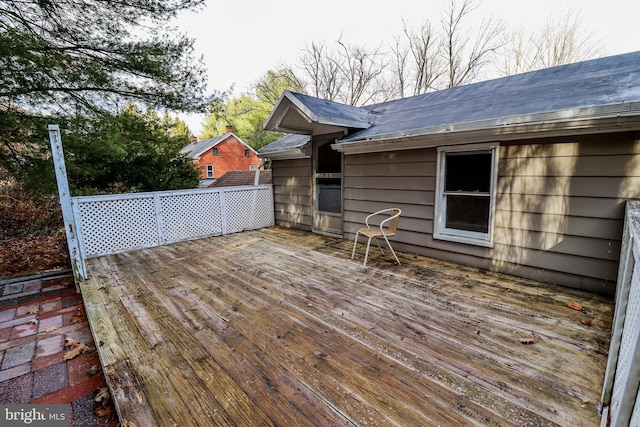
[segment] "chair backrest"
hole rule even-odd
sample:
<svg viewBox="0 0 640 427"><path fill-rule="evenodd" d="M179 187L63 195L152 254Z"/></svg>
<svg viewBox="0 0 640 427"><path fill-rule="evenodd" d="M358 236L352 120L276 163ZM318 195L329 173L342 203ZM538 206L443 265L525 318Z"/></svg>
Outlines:
<svg viewBox="0 0 640 427"><path fill-rule="evenodd" d="M398 223L400 218L401 210L396 208L392 208L391 211L390 217L388 221L388 228L386 232L386 234L395 234L397 229Z"/></svg>

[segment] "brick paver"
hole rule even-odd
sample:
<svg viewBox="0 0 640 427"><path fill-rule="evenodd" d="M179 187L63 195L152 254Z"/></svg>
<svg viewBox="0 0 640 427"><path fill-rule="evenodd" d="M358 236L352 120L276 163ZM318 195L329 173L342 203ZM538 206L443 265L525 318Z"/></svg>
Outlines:
<svg viewBox="0 0 640 427"><path fill-rule="evenodd" d="M93 413L93 392L100 387L106 387L106 383L85 314L81 296L76 293L71 275L64 277L44 278L15 283L0 284L0 404L70 404L72 425L85 427L118 425L117 413L111 404L111 415L100 417ZM69 360L64 359L68 349L63 346L66 336L87 345L89 351Z"/></svg>
<svg viewBox="0 0 640 427"><path fill-rule="evenodd" d="M0 370L4 370L20 365L22 365L29 362L33 359L35 346L35 342L30 342L30 343L8 348L5 352L3 360L2 365L0 365Z"/></svg>

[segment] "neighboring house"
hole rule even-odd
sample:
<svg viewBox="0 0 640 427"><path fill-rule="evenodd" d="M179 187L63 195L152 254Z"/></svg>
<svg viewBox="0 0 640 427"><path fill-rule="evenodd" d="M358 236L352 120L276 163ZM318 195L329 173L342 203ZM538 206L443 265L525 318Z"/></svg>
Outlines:
<svg viewBox="0 0 640 427"><path fill-rule="evenodd" d="M208 186L211 187L219 187L242 186L250 186L255 184L255 180L256 172L252 171L229 171L213 183ZM267 184L272 184L272 177L271 170L261 170L259 173L259 178L258 185Z"/></svg>
<svg viewBox="0 0 640 427"><path fill-rule="evenodd" d="M615 292L625 200L640 197L640 51L537 71L362 107L355 107L285 91L265 123L265 129L293 133L261 149L260 155L272 159L276 223L282 225L352 239L368 213L391 206L403 209L394 248L485 269L607 294Z"/></svg>
<svg viewBox="0 0 640 427"><path fill-rule="evenodd" d="M260 161L256 151L254 150L233 133L233 126L227 126L227 133L224 135L200 141L194 138L189 145L180 150L181 153L192 159L195 164L199 166L201 173L200 177L201 181L201 186L208 186L216 179L222 176L229 171L234 170L254 170L259 167Z"/></svg>

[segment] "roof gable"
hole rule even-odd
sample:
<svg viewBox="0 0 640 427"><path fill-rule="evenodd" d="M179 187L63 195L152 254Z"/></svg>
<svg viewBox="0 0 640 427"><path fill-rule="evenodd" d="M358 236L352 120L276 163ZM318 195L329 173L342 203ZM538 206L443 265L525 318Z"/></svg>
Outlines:
<svg viewBox="0 0 640 427"><path fill-rule="evenodd" d="M342 132L344 128L353 129L365 129L371 126L370 115L368 110L310 96L292 92L286 90L278 101L264 125L265 129L282 132L308 134L320 134Z"/></svg>

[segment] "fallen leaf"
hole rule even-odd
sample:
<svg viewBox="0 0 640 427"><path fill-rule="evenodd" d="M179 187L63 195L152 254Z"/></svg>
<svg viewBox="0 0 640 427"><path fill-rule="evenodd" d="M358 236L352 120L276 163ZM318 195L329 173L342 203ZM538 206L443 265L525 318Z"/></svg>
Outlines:
<svg viewBox="0 0 640 427"><path fill-rule="evenodd" d="M81 343L69 337L67 337L63 340L65 341L65 346L68 347L74 348L80 345Z"/></svg>
<svg viewBox="0 0 640 427"><path fill-rule="evenodd" d="M57 329L59 329L55 326L51 326L51 327L45 329L44 332L46 333L50 333Z"/></svg>
<svg viewBox="0 0 640 427"><path fill-rule="evenodd" d="M86 319L83 315L77 314L73 316L71 320L71 323L80 323L85 321Z"/></svg>
<svg viewBox="0 0 640 427"><path fill-rule="evenodd" d="M585 318L581 320L582 325L591 326L594 320L593 318Z"/></svg>
<svg viewBox="0 0 640 427"><path fill-rule="evenodd" d="M110 415L112 411L111 406L99 405L93 409L94 414L98 416L99 417L104 417Z"/></svg>
<svg viewBox="0 0 640 427"><path fill-rule="evenodd" d="M527 344L532 344L536 341L534 340L536 339L528 337L526 338L520 338L519 341L522 344L529 345Z"/></svg>
<svg viewBox="0 0 640 427"><path fill-rule="evenodd" d="M66 352L64 356L64 360L69 360L73 359L78 356L83 352L85 345L82 343L80 343L67 352Z"/></svg>
<svg viewBox="0 0 640 427"><path fill-rule="evenodd" d="M94 393L94 401L100 404L107 404L110 399L110 395L109 391L107 387L100 387L96 389L95 389L93 395Z"/></svg>
<svg viewBox="0 0 640 427"><path fill-rule="evenodd" d="M582 311L583 308L582 307L580 303L573 301L566 303L566 306L570 308L578 311Z"/></svg>
<svg viewBox="0 0 640 427"><path fill-rule="evenodd" d="M29 324L36 325L39 323L38 319L31 319L29 322Z"/></svg>
<svg viewBox="0 0 640 427"><path fill-rule="evenodd" d="M31 315L38 314L39 312L39 310L37 309L34 309L30 310L27 314Z"/></svg>
<svg viewBox="0 0 640 427"><path fill-rule="evenodd" d="M314 351L314 356L319 359L324 360L328 359L329 356L319 351Z"/></svg>

